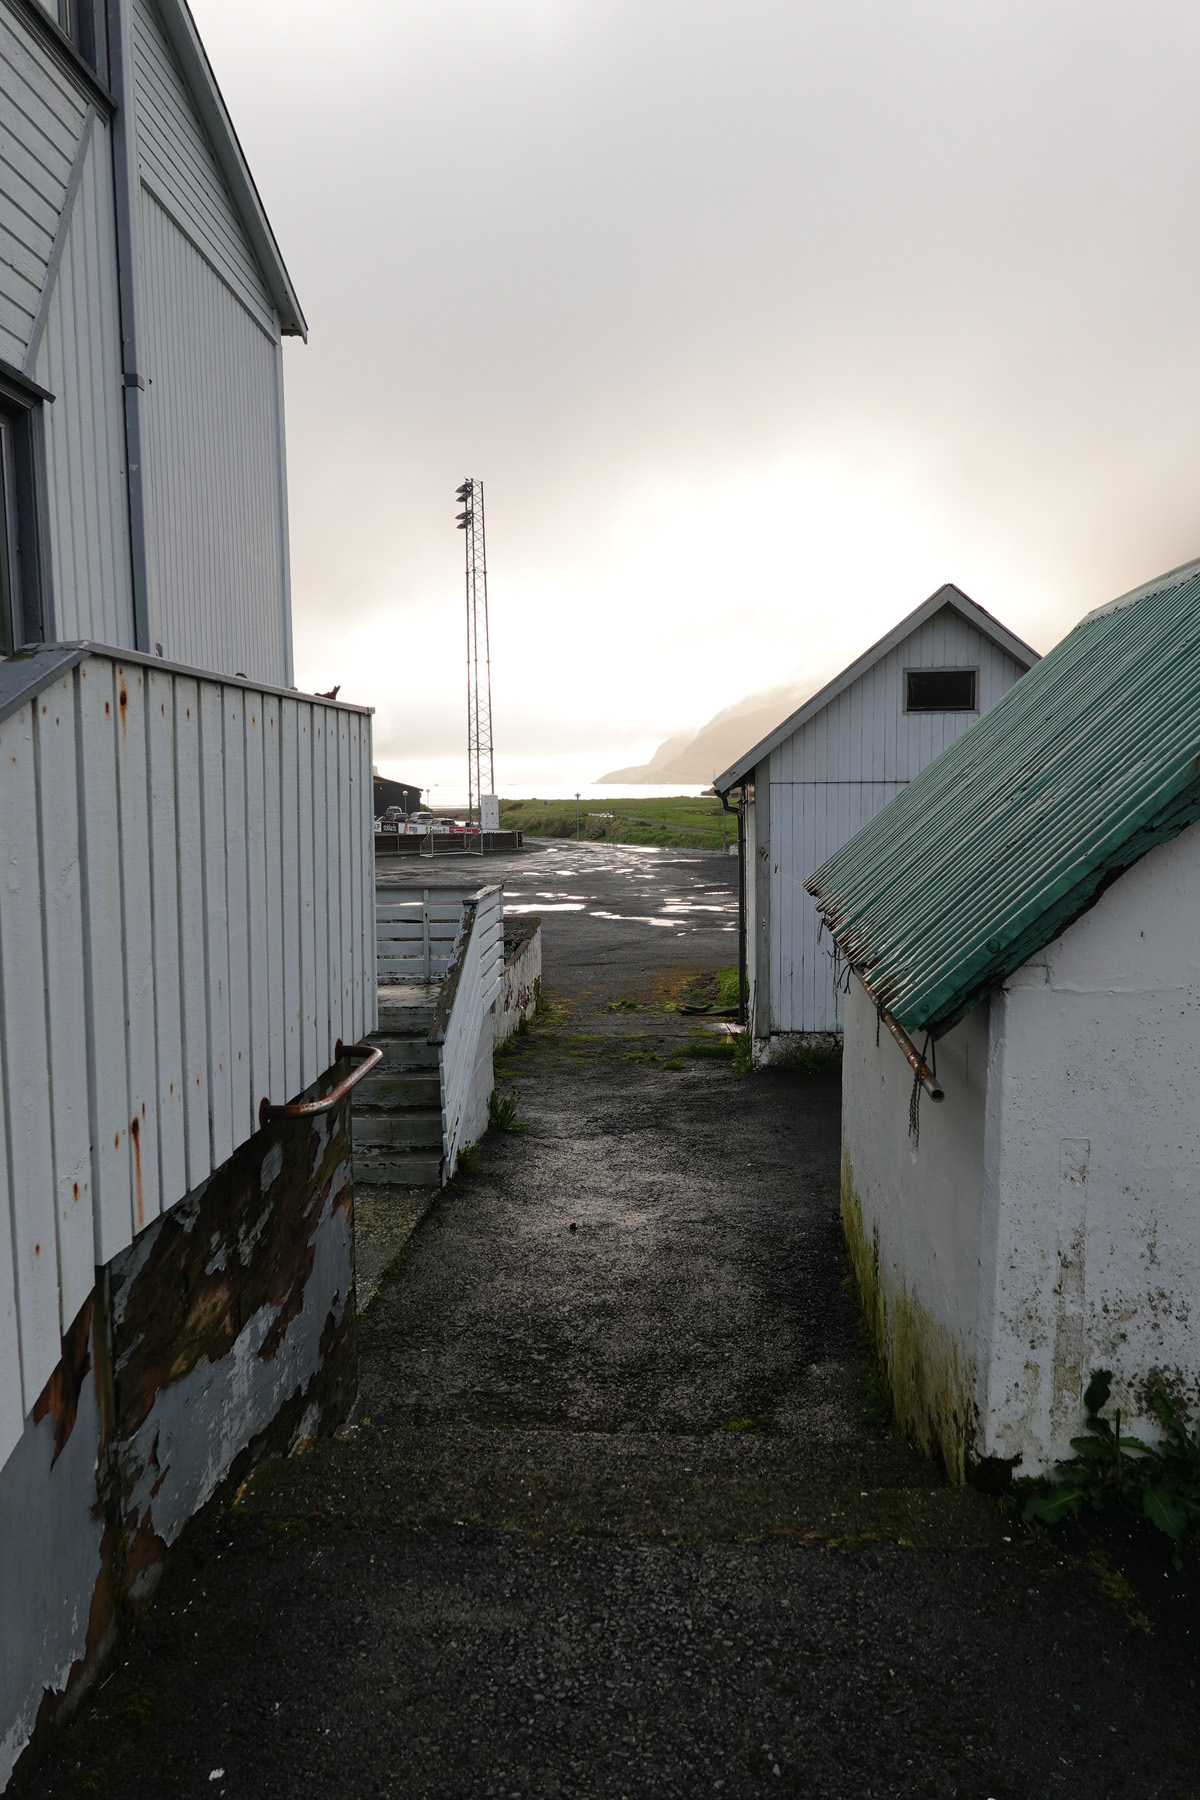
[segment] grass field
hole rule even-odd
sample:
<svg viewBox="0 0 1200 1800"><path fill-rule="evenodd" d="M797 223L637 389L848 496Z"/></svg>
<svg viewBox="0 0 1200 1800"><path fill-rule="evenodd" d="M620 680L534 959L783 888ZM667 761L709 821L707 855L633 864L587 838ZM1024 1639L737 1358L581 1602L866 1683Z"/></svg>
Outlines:
<svg viewBox="0 0 1200 1800"><path fill-rule="evenodd" d="M736 818L724 814L718 797L678 796L582 802L579 809L579 836L587 840L687 848L721 849L724 843L736 843ZM533 836L575 839L578 825L575 800L500 800L501 829L518 829Z"/></svg>

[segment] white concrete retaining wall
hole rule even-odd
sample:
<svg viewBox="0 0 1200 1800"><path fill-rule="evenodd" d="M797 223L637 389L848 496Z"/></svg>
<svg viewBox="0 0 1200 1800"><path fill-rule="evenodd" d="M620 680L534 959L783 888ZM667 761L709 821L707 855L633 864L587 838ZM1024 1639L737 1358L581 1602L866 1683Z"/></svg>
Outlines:
<svg viewBox="0 0 1200 1800"><path fill-rule="evenodd" d="M523 935L510 952L506 947L501 984L493 1015L493 1045L499 1045L513 1035L523 1021L533 1018L539 1001L542 963L541 927L537 922L533 930Z"/></svg>
<svg viewBox="0 0 1200 1800"><path fill-rule="evenodd" d="M920 1379L912 1397L928 1406L923 1435L941 1441L952 1466L970 1454L1021 1459L1021 1473L1038 1473L1066 1454L1082 1419L1082 1389L1095 1368L1114 1371L1113 1403L1134 1428L1158 1436L1148 1398L1159 1380L1187 1404L1200 1402L1200 1342L1194 1325L1200 1282L1200 824L1136 863L1087 912L938 1045L938 1071L947 1095L940 1108L922 1100L920 1146L914 1155L906 1142L910 1072L885 1032L876 1052L874 1012L855 981L848 1007L844 1080L845 1194L857 1196L868 1250L878 1233L880 1308L902 1319L907 1295L930 1325L915 1334ZM933 1403L946 1388L944 1354L958 1358L959 1398L973 1379L973 1417L949 1420Z"/></svg>
<svg viewBox="0 0 1200 1800"><path fill-rule="evenodd" d="M877 1026L875 1008L854 976L844 999L842 1204L848 1242L886 1364L892 1374L899 1417L928 1450L941 1452L950 1470L961 1477L974 1403L974 1353L988 1045L988 1007L980 1007L936 1045L937 1073L947 1098L937 1104L921 1093L918 1138L908 1134L913 1073L890 1033Z"/></svg>

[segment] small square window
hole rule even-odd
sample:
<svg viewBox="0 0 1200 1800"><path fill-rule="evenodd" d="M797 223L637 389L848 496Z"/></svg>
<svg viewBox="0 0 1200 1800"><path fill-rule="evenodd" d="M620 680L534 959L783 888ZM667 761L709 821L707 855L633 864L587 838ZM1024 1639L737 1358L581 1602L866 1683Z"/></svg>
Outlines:
<svg viewBox="0 0 1200 1800"><path fill-rule="evenodd" d="M906 712L972 712L977 710L976 688L977 674L976 669L911 669L906 671Z"/></svg>
<svg viewBox="0 0 1200 1800"><path fill-rule="evenodd" d="M80 53L87 64L102 79L107 79L104 10L100 0L39 0L43 10L51 17Z"/></svg>

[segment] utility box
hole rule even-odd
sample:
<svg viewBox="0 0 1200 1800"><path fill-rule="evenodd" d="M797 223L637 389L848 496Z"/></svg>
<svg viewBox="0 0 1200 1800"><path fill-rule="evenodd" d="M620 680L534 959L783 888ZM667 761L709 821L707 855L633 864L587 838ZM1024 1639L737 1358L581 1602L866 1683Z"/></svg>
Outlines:
<svg viewBox="0 0 1200 1800"><path fill-rule="evenodd" d="M480 795L480 829L484 832L497 832L500 828L500 805L498 795Z"/></svg>

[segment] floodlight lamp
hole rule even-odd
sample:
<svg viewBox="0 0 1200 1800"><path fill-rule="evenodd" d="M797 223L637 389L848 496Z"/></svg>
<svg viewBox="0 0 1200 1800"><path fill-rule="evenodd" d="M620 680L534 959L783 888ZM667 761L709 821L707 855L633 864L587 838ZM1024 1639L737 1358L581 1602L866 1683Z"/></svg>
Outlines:
<svg viewBox="0 0 1200 1800"><path fill-rule="evenodd" d="M460 498L464 498L470 494L473 486L472 481L468 480L463 483L455 491L456 497Z"/></svg>

